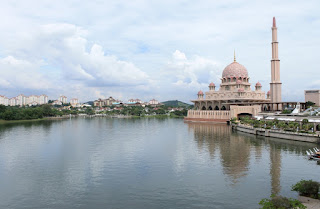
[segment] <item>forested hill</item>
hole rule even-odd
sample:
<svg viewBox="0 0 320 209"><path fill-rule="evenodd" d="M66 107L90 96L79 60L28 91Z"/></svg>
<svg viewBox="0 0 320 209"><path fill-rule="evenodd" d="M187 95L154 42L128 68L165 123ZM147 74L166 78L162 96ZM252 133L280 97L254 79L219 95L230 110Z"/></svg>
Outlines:
<svg viewBox="0 0 320 209"><path fill-rule="evenodd" d="M187 108L191 106L192 105L176 100L168 100L170 101L160 102L166 106L175 107L185 107Z"/></svg>

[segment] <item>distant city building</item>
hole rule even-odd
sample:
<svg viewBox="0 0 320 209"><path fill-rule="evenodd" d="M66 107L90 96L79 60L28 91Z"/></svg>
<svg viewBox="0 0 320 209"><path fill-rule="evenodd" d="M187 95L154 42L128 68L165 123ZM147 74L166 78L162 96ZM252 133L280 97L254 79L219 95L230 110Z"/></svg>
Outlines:
<svg viewBox="0 0 320 209"><path fill-rule="evenodd" d="M151 106L157 106L164 105L158 101L154 99L153 99L151 100L147 103L147 104Z"/></svg>
<svg viewBox="0 0 320 209"><path fill-rule="evenodd" d="M128 102L128 104L135 104L140 103L138 104L144 103L139 99L129 99Z"/></svg>
<svg viewBox="0 0 320 209"><path fill-rule="evenodd" d="M34 95L28 96L28 97L22 94L18 95L18 96L11 98L10 99L4 96L0 95L0 104L7 106L21 106L30 105L28 106L47 104L48 102L48 96L46 95L39 95L41 96Z"/></svg>
<svg viewBox="0 0 320 209"><path fill-rule="evenodd" d="M305 102L309 102L308 101L315 103L316 106L320 106L320 90L305 90Z"/></svg>
<svg viewBox="0 0 320 209"><path fill-rule="evenodd" d="M52 105L62 105L63 103L63 102L59 100L56 100L52 102Z"/></svg>
<svg viewBox="0 0 320 209"><path fill-rule="evenodd" d="M120 103L121 102L120 100L116 100L112 97L107 98L109 99L103 99L99 98L99 99L94 101L94 106L98 107L109 106L113 105L113 103L118 102Z"/></svg>
<svg viewBox="0 0 320 209"><path fill-rule="evenodd" d="M58 100L64 104L68 103L67 102L67 97L62 95L61 95Z"/></svg>
<svg viewBox="0 0 320 209"><path fill-rule="evenodd" d="M79 102L77 98L72 98L70 101L70 105L74 107L78 107L79 106Z"/></svg>

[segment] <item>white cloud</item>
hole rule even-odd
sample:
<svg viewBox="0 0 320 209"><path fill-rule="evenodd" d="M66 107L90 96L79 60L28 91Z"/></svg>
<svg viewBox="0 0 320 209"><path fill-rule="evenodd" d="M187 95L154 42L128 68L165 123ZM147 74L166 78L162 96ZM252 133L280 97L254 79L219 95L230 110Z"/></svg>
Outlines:
<svg viewBox="0 0 320 209"><path fill-rule="evenodd" d="M218 82L218 80L221 75L221 71L218 64L214 61L210 59L204 58L197 55L194 56L190 59L187 58L186 55L178 50L176 50L172 56L172 60L168 63L168 68L173 76L175 77L174 82L175 86L183 87L189 90L193 88L194 89L198 89L208 85L211 82Z"/></svg>
<svg viewBox="0 0 320 209"><path fill-rule="evenodd" d="M50 82L41 72L40 68L42 61L36 63L32 63L26 60L18 59L12 56L7 56L7 57L0 59L0 63L1 75L0 85L7 89L19 89L23 88L28 89L33 89L37 90L42 89L46 89L52 87Z"/></svg>

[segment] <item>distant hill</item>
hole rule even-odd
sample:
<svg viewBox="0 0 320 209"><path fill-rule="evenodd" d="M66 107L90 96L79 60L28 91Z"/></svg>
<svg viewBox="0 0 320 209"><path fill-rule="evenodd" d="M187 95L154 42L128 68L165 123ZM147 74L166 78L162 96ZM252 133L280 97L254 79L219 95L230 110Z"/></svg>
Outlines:
<svg viewBox="0 0 320 209"><path fill-rule="evenodd" d="M189 107L192 105L176 100L168 100L170 101L160 102L166 106L175 107Z"/></svg>

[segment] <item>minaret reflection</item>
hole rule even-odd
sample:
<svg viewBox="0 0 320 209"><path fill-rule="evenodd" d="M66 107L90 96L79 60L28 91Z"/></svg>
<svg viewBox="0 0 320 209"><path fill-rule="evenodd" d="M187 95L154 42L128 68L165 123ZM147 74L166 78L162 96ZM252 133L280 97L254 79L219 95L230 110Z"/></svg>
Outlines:
<svg viewBox="0 0 320 209"><path fill-rule="evenodd" d="M271 193L278 195L281 189L280 181L281 169L281 152L279 148L278 150L276 143L272 141L270 141L270 166L271 184Z"/></svg>
<svg viewBox="0 0 320 209"><path fill-rule="evenodd" d="M226 125L215 124L193 123L188 123L189 130L192 130L194 133L194 138L198 145L198 148L202 150L208 150L212 159L214 158L217 151L220 152L220 160L223 167L223 173L227 175L231 180L233 184L237 183L241 177L246 176L248 171L250 156L250 141L243 136L235 134L231 132L230 126Z"/></svg>

